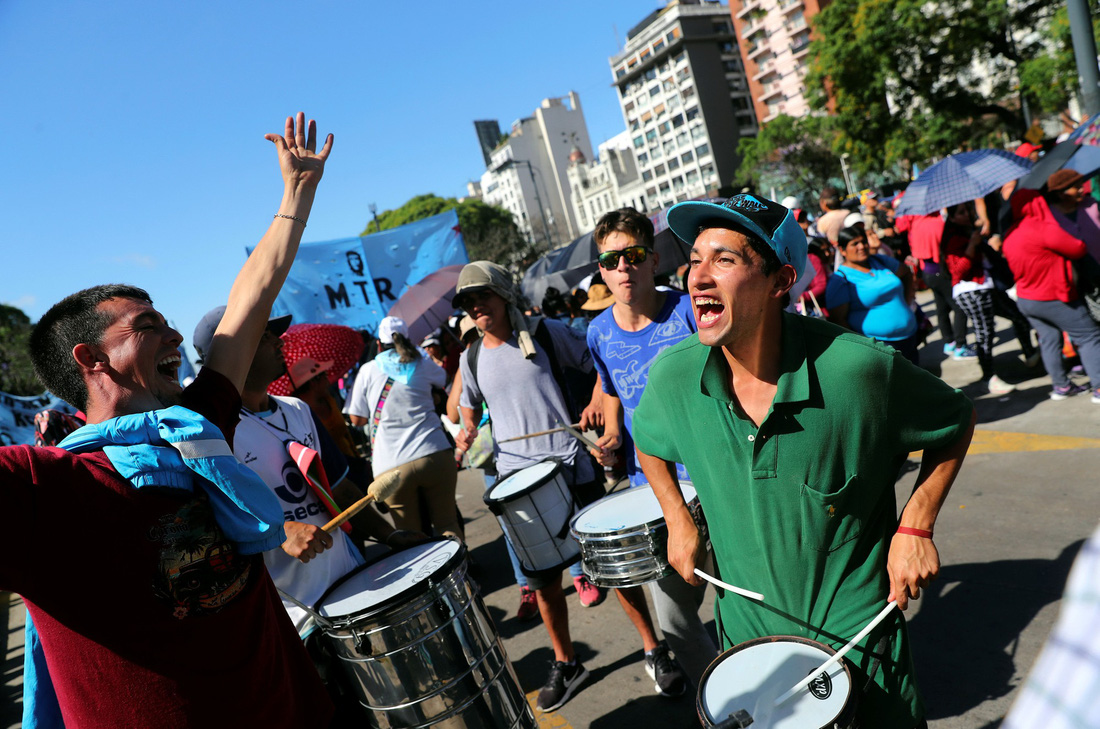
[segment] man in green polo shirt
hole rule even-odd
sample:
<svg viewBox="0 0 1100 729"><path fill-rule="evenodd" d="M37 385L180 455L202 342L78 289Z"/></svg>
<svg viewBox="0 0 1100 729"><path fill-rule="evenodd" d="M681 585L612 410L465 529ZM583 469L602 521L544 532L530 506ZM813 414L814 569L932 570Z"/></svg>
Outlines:
<svg viewBox="0 0 1100 729"><path fill-rule="evenodd" d="M823 321L784 313L789 291L806 266L806 238L789 210L770 200L742 194L723 203L685 202L670 209L667 223L678 236L693 244L688 285L699 333L666 350L651 369L649 382L633 418L640 465L661 502L669 529L669 562L693 585L701 581L692 571L705 557L699 534L676 485L674 465L682 462L691 473L707 520L719 575L724 581L765 595L760 603L720 590L716 616L723 648L767 635L799 635L839 648L857 634L892 599L903 611L939 571L939 557L931 537L936 516L961 465L973 432L974 410L966 397L886 347ZM916 689L904 619L896 610L849 655L862 726L905 729L924 725L924 705ZM897 473L910 452L924 450L916 488L898 518L894 488Z"/></svg>

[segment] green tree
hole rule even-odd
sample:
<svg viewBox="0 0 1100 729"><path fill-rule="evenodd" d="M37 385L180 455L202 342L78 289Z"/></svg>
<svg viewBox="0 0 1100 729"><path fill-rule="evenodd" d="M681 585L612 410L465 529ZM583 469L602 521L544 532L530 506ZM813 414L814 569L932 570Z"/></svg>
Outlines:
<svg viewBox="0 0 1100 729"><path fill-rule="evenodd" d="M21 309L0 303L0 391L15 395L25 396L41 394L44 389L34 374L29 353L29 339L32 328L31 321Z"/></svg>
<svg viewBox="0 0 1100 729"><path fill-rule="evenodd" d="M527 254L529 246L516 226L511 214L502 208L490 205L477 198L468 198L460 202L454 198L443 198L430 193L413 197L399 208L384 211L378 215L378 224L371 220L360 235L366 236L379 231L393 228L456 209L467 252L471 260L490 260L507 266Z"/></svg>
<svg viewBox="0 0 1100 729"><path fill-rule="evenodd" d="M757 136L742 138L737 151L742 161L735 175L734 187L753 186L764 192L774 188L798 195L805 205L816 199L826 185L842 186L840 157L832 150L838 136L832 118L822 116L809 116L798 118L781 115L762 127Z"/></svg>
<svg viewBox="0 0 1100 729"><path fill-rule="evenodd" d="M1034 57L1023 60L1019 66L1020 87L1027 99L1032 113L1056 113L1065 109L1072 97L1080 93L1078 77L1073 48L1067 8L1063 6L1057 9L1045 30L1045 42L1040 50ZM1093 19L1094 36L1100 37L1100 0L1090 0L1089 5Z"/></svg>
<svg viewBox="0 0 1100 729"><path fill-rule="evenodd" d="M1020 138L1025 127L1019 101L1017 78L1021 64L1040 55L1046 41L1042 33L1029 33L1026 40L1012 41L1007 29L1047 29L1061 0L957 0L933 3L916 0L835 0L814 18L815 38L811 46L812 62L805 84L816 108L834 110L839 138L834 151L848 153L859 171L884 170L896 162L922 161L961 149L988 146L1004 135Z"/></svg>

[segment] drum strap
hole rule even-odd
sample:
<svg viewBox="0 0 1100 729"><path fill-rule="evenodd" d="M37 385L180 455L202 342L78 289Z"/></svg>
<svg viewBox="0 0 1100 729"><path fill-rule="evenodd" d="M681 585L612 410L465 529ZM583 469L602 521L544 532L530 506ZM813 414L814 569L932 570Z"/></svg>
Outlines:
<svg viewBox="0 0 1100 729"><path fill-rule="evenodd" d="M371 450L373 454L376 435L383 407L395 381L393 377L388 377L384 385L372 417L369 435Z"/></svg>
<svg viewBox="0 0 1100 729"><path fill-rule="evenodd" d="M863 692L866 693L874 683L874 678L880 667L882 659L891 642L892 632L886 632L878 641L875 646L873 653L873 660L868 671L868 679L863 688Z"/></svg>

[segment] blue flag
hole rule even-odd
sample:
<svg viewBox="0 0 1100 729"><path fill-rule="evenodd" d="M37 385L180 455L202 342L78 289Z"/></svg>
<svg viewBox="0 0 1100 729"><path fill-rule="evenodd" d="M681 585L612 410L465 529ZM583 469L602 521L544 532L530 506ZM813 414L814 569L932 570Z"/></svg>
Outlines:
<svg viewBox="0 0 1100 729"><path fill-rule="evenodd" d="M272 311L273 316L291 314L295 323L333 323L374 332L392 306L408 288L442 267L469 262L456 211L452 211L368 236L302 245Z"/></svg>

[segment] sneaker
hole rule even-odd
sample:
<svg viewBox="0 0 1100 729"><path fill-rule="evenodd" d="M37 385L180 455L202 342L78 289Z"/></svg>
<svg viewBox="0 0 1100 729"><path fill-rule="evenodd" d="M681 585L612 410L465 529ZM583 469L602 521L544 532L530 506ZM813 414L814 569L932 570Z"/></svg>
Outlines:
<svg viewBox="0 0 1100 729"><path fill-rule="evenodd" d="M1086 372L1082 364L1076 364L1070 368L1069 373L1070 376L1082 376L1086 374Z"/></svg>
<svg viewBox="0 0 1100 729"><path fill-rule="evenodd" d="M654 682L656 693L666 697L677 697L685 694L687 682L682 669L676 660L672 656L666 644L662 643L652 651L645 654L645 671Z"/></svg>
<svg viewBox="0 0 1100 729"><path fill-rule="evenodd" d="M541 712L547 712L557 709L566 703L583 681L588 678L589 673L577 659L571 664L553 660L548 680L539 693L535 707Z"/></svg>
<svg viewBox="0 0 1100 729"><path fill-rule="evenodd" d="M593 607L597 606L603 602L606 596L606 591L592 584L584 575L574 578L573 583L582 606L587 607Z"/></svg>
<svg viewBox="0 0 1100 729"><path fill-rule="evenodd" d="M1037 351L1030 354L1032 355L1025 356L1024 361L1026 367L1033 369L1041 364L1041 353Z"/></svg>
<svg viewBox="0 0 1100 729"><path fill-rule="evenodd" d="M948 342L943 345L943 353L946 355L950 355L954 353L955 349L955 344L952 342Z"/></svg>
<svg viewBox="0 0 1100 729"><path fill-rule="evenodd" d="M1092 392L1091 399L1092 404L1100 404L1100 388L1098 388Z"/></svg>
<svg viewBox="0 0 1100 729"><path fill-rule="evenodd" d="M1050 394L1050 400L1060 401L1089 390L1088 385L1080 385L1072 383L1064 387L1054 386Z"/></svg>
<svg viewBox="0 0 1100 729"><path fill-rule="evenodd" d="M521 599L516 618L522 621L531 620L539 615L539 611L537 599L535 592L526 586L521 586Z"/></svg>
<svg viewBox="0 0 1100 729"><path fill-rule="evenodd" d="M953 360L959 360L972 359L977 357L977 352L973 346L963 345L954 348L952 356Z"/></svg>
<svg viewBox="0 0 1100 729"><path fill-rule="evenodd" d="M988 381L987 384L990 394L997 395L1006 395L1012 392L1016 389L1015 386L1006 382L994 374Z"/></svg>

